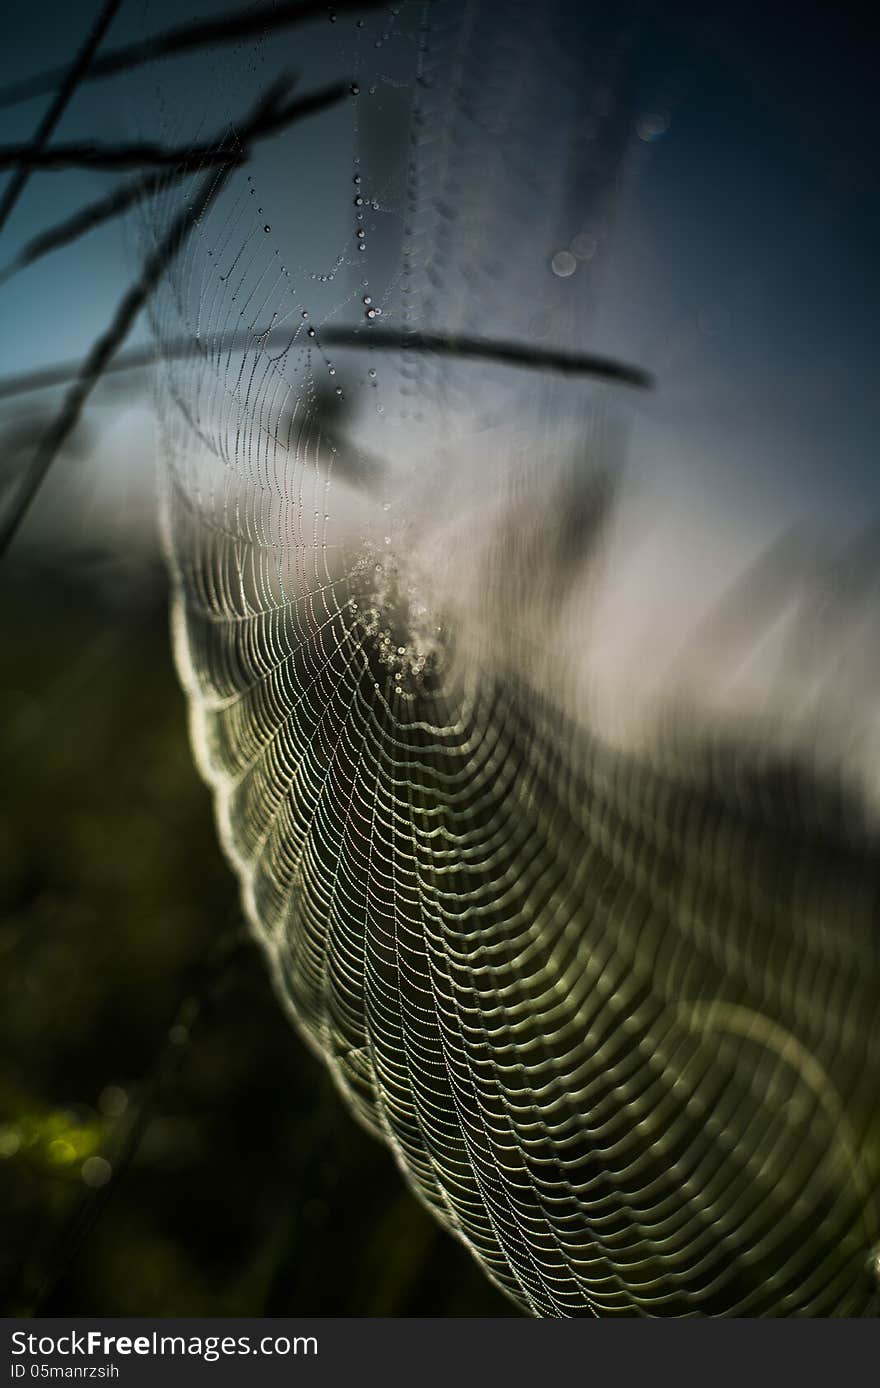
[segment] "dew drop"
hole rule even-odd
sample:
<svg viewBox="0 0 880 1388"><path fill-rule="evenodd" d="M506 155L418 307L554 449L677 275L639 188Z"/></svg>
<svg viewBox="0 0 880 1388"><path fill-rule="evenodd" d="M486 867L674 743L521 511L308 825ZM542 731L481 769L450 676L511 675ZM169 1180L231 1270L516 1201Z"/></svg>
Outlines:
<svg viewBox="0 0 880 1388"><path fill-rule="evenodd" d="M552 272L557 276L563 278L571 276L577 268L577 258L568 250L560 250L552 257L551 264Z"/></svg>
<svg viewBox="0 0 880 1388"><path fill-rule="evenodd" d="M269 233L271 231L271 227L268 223L264 225L264 231L265 233Z"/></svg>
<svg viewBox="0 0 880 1388"><path fill-rule="evenodd" d="M353 82L350 87L350 91L352 95L358 95L360 91L359 85Z"/></svg>

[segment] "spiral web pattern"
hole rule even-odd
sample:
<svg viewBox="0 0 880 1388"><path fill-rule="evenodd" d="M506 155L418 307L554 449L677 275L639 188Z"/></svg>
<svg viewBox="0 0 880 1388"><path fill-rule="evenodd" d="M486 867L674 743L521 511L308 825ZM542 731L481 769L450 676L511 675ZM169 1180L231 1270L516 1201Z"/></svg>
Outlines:
<svg viewBox="0 0 880 1388"><path fill-rule="evenodd" d="M734 740L688 738L675 723L650 755L604 745L565 678L550 616L576 571L588 570L602 519L602 490L557 462L577 440L606 440L597 392L494 366L369 348L376 317L404 328L480 331L576 346L596 291L583 255L572 287L546 265L561 244L583 249L611 216L633 122L626 80L629 37L559 7L446 5L383 12L346 28L344 57L359 76L340 147L354 130L354 157L337 154L347 207L365 209L337 250L312 264L279 255L258 175L237 177L200 224L170 277L155 321L160 343L191 339L190 357L161 366L164 522L173 577L176 648L201 769L215 792L223 843L240 876L249 920L273 963L280 994L360 1119L391 1146L409 1183L503 1289L534 1315L875 1315L880 1053L876 846L858 806L807 768ZM547 130L592 132L577 169L548 156ZM352 325L352 349L326 347L331 328ZM294 132L292 159L319 136ZM499 245L517 228L500 274Z"/></svg>

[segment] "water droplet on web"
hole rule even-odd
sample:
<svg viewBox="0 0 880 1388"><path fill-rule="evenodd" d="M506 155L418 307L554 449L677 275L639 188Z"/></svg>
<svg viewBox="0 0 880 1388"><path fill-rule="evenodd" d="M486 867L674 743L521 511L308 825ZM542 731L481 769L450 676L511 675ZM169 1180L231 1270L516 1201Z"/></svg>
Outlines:
<svg viewBox="0 0 880 1388"><path fill-rule="evenodd" d="M356 232L357 238L365 238L365 230L359 227Z"/></svg>
<svg viewBox="0 0 880 1388"><path fill-rule="evenodd" d="M375 319L377 310L371 307L367 309L366 313L366 317L371 320Z"/></svg>
<svg viewBox="0 0 880 1388"><path fill-rule="evenodd" d="M375 368L370 368L368 373L371 379L375 379L377 374Z"/></svg>
<svg viewBox="0 0 880 1388"><path fill-rule="evenodd" d="M359 194L354 197L354 205L358 206L362 206L364 202L364 199L362 195Z"/></svg>
<svg viewBox="0 0 880 1388"><path fill-rule="evenodd" d="M316 330L310 326L307 331L309 338L316 338Z"/></svg>
<svg viewBox="0 0 880 1388"><path fill-rule="evenodd" d="M353 184L358 185L362 182L361 175L356 173L353 177Z"/></svg>
<svg viewBox="0 0 880 1388"><path fill-rule="evenodd" d="M264 225L264 231L265 233L269 233L271 231L271 227L268 223Z"/></svg>

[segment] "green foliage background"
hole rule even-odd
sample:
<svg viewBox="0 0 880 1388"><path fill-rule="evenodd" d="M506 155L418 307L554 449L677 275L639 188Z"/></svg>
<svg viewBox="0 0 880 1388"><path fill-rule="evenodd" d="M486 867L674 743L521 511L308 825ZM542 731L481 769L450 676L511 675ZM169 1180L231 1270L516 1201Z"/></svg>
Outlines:
<svg viewBox="0 0 880 1388"><path fill-rule="evenodd" d="M153 571L133 583L98 566L63 573L26 563L9 566L1 596L0 729L5 783L0 818L0 1304L6 1314L133 1315L513 1315L517 1312L407 1192L389 1154L354 1124L323 1071L296 1036L273 993L262 958L244 934L235 886L216 844L208 794L194 772L187 742L184 703L170 663L164 577Z"/></svg>

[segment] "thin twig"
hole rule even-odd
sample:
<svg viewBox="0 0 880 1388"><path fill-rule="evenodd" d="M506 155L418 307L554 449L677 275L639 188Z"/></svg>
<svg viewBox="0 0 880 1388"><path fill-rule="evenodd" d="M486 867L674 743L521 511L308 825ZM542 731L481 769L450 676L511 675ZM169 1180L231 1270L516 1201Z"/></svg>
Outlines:
<svg viewBox="0 0 880 1388"><path fill-rule="evenodd" d="M41 121L28 148L32 158L38 155L46 146L62 115L80 82L84 79L95 53L120 5L122 0L105 0L104 6L82 47L71 65L63 69L55 99ZM22 161L18 166L0 201L0 231L4 227L30 177L31 163Z"/></svg>
<svg viewBox="0 0 880 1388"><path fill-rule="evenodd" d="M233 158L228 149L224 153L224 138L218 137L197 147L188 147L177 152L177 161L181 166L166 172L145 175L126 184L83 208L72 216L29 241L11 263L0 271L0 284L41 257L70 243L94 228L126 212L132 207L166 189L171 182L190 177L212 163L245 163L249 153L244 149L238 158ZM274 124L280 127L288 121L287 107L281 107L273 120L265 122L261 134L270 134ZM164 151L160 163L175 163L172 151ZM109 153L105 167L112 167L113 157L119 153L119 146ZM307 100L314 100L318 110L326 90ZM46 163L50 162L54 151L46 151ZM297 115L305 114L301 102L297 108ZM336 99L336 87L330 89ZM91 149L103 148L92 144Z"/></svg>
<svg viewBox="0 0 880 1388"><path fill-rule="evenodd" d="M654 384L654 377L643 369L599 354L537 348L528 343L513 342L428 331L405 331L371 328L354 336L349 330L332 327L322 330L321 339L327 346L370 346L381 351L397 351L491 361L498 364L566 375L583 375L641 389L652 389Z"/></svg>
<svg viewBox="0 0 880 1388"><path fill-rule="evenodd" d="M222 17L181 27L113 50L91 65L84 79L90 81L105 78L155 60L199 49L211 44L229 43L305 22L320 16L327 17L329 8L339 14L370 10L383 7L379 0L335 0L331 6L324 0L296 0L296 2L250 7ZM0 89L0 108L13 105L53 90L62 82L67 69L53 68Z"/></svg>
<svg viewBox="0 0 880 1388"><path fill-rule="evenodd" d="M112 170L152 165L190 172L198 172L208 166L228 164L230 160L228 142L223 136L194 145L167 148L152 142L140 142L124 145L102 146L92 140L55 146L32 153L29 145L0 146L0 167L18 164L19 160L32 161L32 167L41 171L82 167ZM335 102L351 88L341 83L334 83L294 102L282 105L261 121L258 133L261 138L289 124L292 116L298 118ZM288 87L293 79L287 77L284 81Z"/></svg>
<svg viewBox="0 0 880 1388"><path fill-rule="evenodd" d="M424 332L418 333L342 327L329 327L319 330L319 340L324 346L356 350L405 351L417 353L468 357L526 369L602 379L640 389L652 389L656 383L653 375L639 367L592 354L571 353L537 348L528 343L496 341L492 339L458 337L448 334ZM178 360L197 355L205 350L205 341L189 337L172 340L160 347L133 348L116 356L106 369L106 375L140 370L154 365L158 357L164 360ZM79 361L66 361L32 371L0 378L0 400L66 384L75 377L79 369ZM290 342L289 332L268 326L222 336L222 344L225 350L244 350L256 343L268 351L283 341Z"/></svg>
<svg viewBox="0 0 880 1388"><path fill-rule="evenodd" d="M138 204L166 190L171 183L193 176L195 171L189 167L178 170L144 175L122 185L106 196L86 205L70 217L32 238L9 264L0 271L0 284L46 255L75 241L95 228L122 215Z"/></svg>
<svg viewBox="0 0 880 1388"><path fill-rule="evenodd" d="M29 143L0 145L0 169L16 168L28 171L55 172L78 168L115 171L146 167L201 169L208 165L225 163L228 155L214 143L176 148L145 141L114 145L103 145L93 141L82 141L36 149Z"/></svg>

